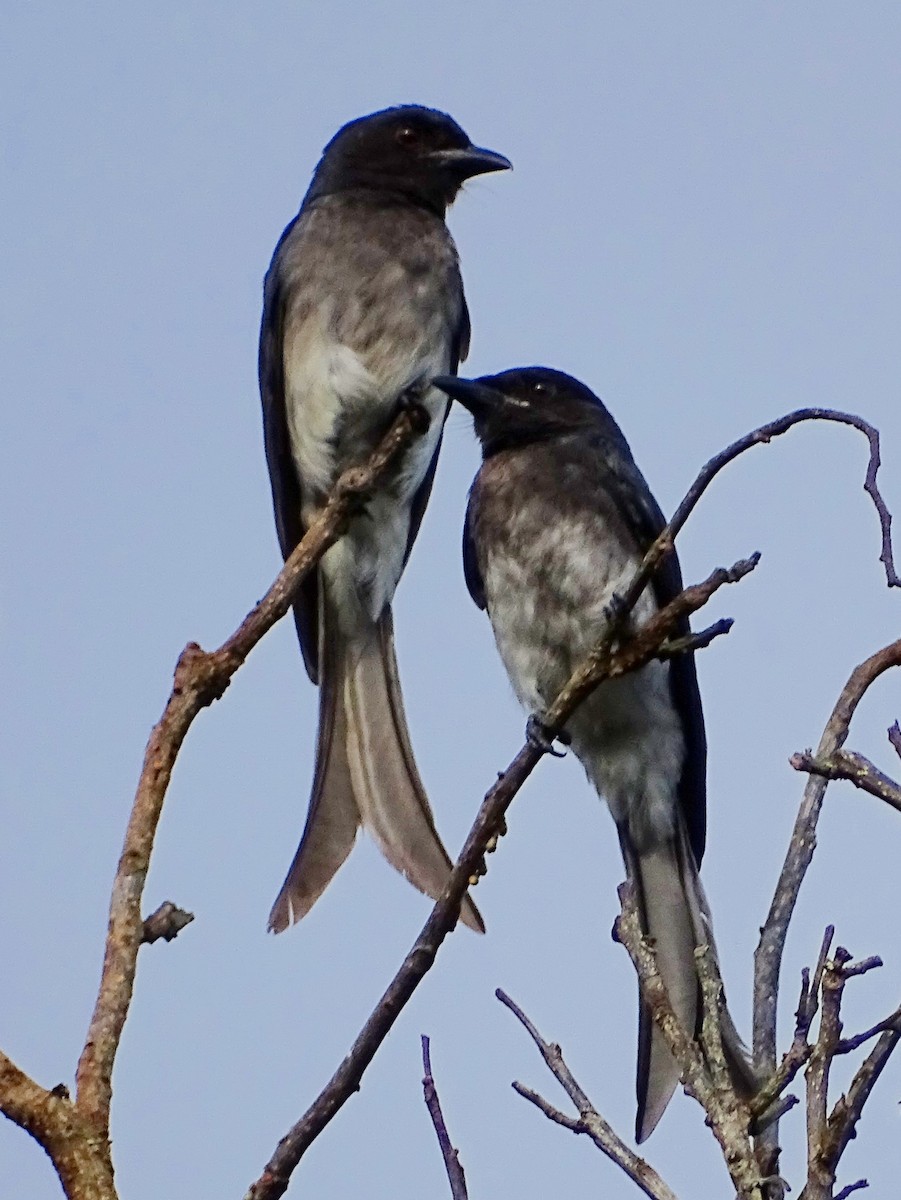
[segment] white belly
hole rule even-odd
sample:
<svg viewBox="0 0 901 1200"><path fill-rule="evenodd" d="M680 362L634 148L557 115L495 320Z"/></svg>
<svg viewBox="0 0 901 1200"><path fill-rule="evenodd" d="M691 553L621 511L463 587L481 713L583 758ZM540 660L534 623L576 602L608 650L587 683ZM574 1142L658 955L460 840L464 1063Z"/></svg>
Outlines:
<svg viewBox="0 0 901 1200"><path fill-rule="evenodd" d="M319 320L309 319L285 341L285 395L290 443L302 485L304 523L308 523L344 468L364 462L379 440L404 391L413 384L450 369L449 345L415 355L386 371L384 357L370 366L352 349L329 338L323 313ZM322 560L329 595L349 633L362 620L375 621L392 598L403 568L409 532L409 506L429 467L440 436L447 400L443 394L432 388L420 399L432 418L429 431L414 442L387 487L371 499L364 515L353 520L347 534Z"/></svg>

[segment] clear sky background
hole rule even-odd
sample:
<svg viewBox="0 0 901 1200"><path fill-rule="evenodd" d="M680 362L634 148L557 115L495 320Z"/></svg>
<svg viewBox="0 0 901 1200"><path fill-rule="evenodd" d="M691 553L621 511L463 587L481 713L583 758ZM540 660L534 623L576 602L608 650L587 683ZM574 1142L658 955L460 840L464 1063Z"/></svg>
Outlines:
<svg viewBox="0 0 901 1200"><path fill-rule="evenodd" d="M70 1083L97 987L109 889L145 741L186 640L218 645L265 589L279 565L262 446L255 366L262 277L278 235L296 210L322 146L343 121L391 103L417 101L450 110L476 141L511 156L514 172L471 182L451 213L475 329L467 373L545 362L585 378L616 414L664 510L671 511L705 459L737 436L786 410L813 404L857 410L884 432L884 495L901 521L901 8L895 3L461 3L448 7L409 2L65 4L10 2L2 19L2 434L0 438L0 801L0 1045L43 1084ZM114 1153L122 1198L239 1197L338 1063L426 917L429 905L362 840L311 916L282 937L266 936L265 919L302 831L312 767L316 703L287 620L264 641L218 704L196 722L175 772L146 895L148 911L169 897L198 916L176 943L146 949L115 1077ZM419 1033L430 1033L440 1094L475 1197L635 1196L632 1186L585 1141L568 1136L510 1091L516 1077L561 1100L530 1042L492 995L502 985L565 1050L571 1067L600 1110L627 1136L632 1128L636 985L626 954L609 939L622 871L612 824L575 762L544 761L519 797L478 898L489 934L455 933L349 1104L304 1160L290 1194L331 1198L447 1196L440 1157L420 1094ZM717 597L706 616L734 615L735 630L699 657L710 745L710 835L704 873L737 1022L749 1031L751 959L803 786L787 756L814 743L852 666L901 632L901 594L886 591L875 514L861 489L867 446L853 430L805 427L742 458L716 483L679 542L688 581L759 548L756 575ZM458 554L462 511L479 455L466 416L453 412L429 512L397 598L398 653L416 754L449 847L459 846L483 792L520 746L524 723L496 657L487 621L466 596ZM862 1029L894 1008L901 992L898 893L901 818L845 784L830 790L815 860L788 946L781 1037L787 1045L800 967L814 958L826 922L857 956L882 953L887 966L847 990L847 1028ZM681 1197L730 1196L726 1174L698 1107L678 1096L646 1150ZM884 1074L844 1166L843 1183L866 1175L876 1196L895 1194L900 1173L901 1059ZM0 1195L38 1200L59 1195L49 1163L23 1133L0 1124ZM898 774L884 730L901 712L901 676L873 688L848 742ZM798 1186L802 1121L799 1109L784 1122L785 1173Z"/></svg>

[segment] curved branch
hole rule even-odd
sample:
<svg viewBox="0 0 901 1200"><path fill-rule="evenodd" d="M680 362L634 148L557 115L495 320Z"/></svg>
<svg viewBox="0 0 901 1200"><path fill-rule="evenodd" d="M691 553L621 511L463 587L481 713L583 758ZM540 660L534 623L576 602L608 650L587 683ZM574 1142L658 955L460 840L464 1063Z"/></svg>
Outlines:
<svg viewBox="0 0 901 1200"><path fill-rule="evenodd" d="M341 536L351 515L422 430L422 418L416 409L407 409L398 416L367 464L344 471L330 497L268 591L236 631L219 649L208 653L192 642L182 653L176 666L174 684L162 716L150 735L113 887L100 988L76 1075L76 1105L101 1137L108 1137L112 1070L133 993L137 959L144 932L141 903L154 840L174 764L191 724L202 709L221 697L236 671L270 628L287 612L300 583L330 546Z"/></svg>

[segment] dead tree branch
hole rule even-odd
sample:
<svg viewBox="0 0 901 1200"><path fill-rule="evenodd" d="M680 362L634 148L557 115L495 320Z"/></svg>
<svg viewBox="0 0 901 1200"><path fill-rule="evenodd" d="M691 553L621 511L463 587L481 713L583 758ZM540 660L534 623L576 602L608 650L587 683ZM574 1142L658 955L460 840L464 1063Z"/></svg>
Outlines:
<svg viewBox="0 0 901 1200"><path fill-rule="evenodd" d="M189 924L195 919L193 914L177 907L170 901L166 901L152 914L143 921L142 943L151 944L160 939L171 941Z"/></svg>
<svg viewBox="0 0 901 1200"><path fill-rule="evenodd" d="M545 751L528 740L484 799L444 891L390 985L370 1015L345 1059L304 1115L281 1140L264 1170L247 1192L244 1200L274 1200L284 1194L291 1175L308 1148L349 1098L358 1090L362 1076L411 995L433 964L442 943L455 926L466 889L486 871L485 854L504 830L504 814ZM729 568L715 570L706 581L685 589L617 648L601 649L603 641L573 675L544 718L552 730L561 728L580 702L602 681L636 670L653 659L676 625L687 615L699 609L720 587L744 577L756 564L756 555Z"/></svg>
<svg viewBox="0 0 901 1200"><path fill-rule="evenodd" d="M174 685L160 720L151 732L113 886L102 974L96 1003L77 1071L75 1102L45 1091L5 1059L0 1074L0 1110L36 1138L51 1157L69 1200L110 1200L116 1196L109 1153L109 1116L113 1067L133 993L140 944L159 936L173 935L173 919L185 924L190 915L142 918L141 903L155 837L175 760L194 718L224 692L230 680L262 637L288 610L301 581L342 534L349 519L424 428L422 414L413 406L398 416L367 463L342 473L329 499L268 591L231 637L216 651L206 652L193 642L184 649L176 666ZM155 932L160 923L166 926L162 934Z"/></svg>
<svg viewBox="0 0 901 1200"><path fill-rule="evenodd" d="M360 506L422 429L422 421L415 409L400 414L367 464L344 472L326 503L262 600L218 651L206 652L193 642L184 649L176 667L173 689L148 744L112 892L107 939L99 993L76 1075L77 1106L102 1137L108 1135L112 1069L132 998L138 952L144 933L141 902L154 840L174 764L192 722L201 710L222 696L231 679L263 636L288 610L301 581L342 534L354 509Z"/></svg>
<svg viewBox="0 0 901 1200"><path fill-rule="evenodd" d="M538 1049L544 1061L578 1111L578 1118L569 1117L553 1106L543 1097L533 1090L518 1082L512 1085L519 1095L531 1102L550 1119L575 1133L588 1135L596 1146L623 1171L650 1200L677 1200L676 1195L653 1168L629 1147L594 1107L566 1064L559 1044L546 1042L520 1007L502 989L497 989L495 995L502 1004L509 1009L526 1030Z"/></svg>
<svg viewBox="0 0 901 1200"><path fill-rule="evenodd" d="M813 755L811 750L794 754L788 762L796 770L820 776L828 781L849 780L857 787L884 801L896 810L901 812L901 787L881 771L863 755L851 751L837 750L830 756L821 758Z"/></svg>
<svg viewBox="0 0 901 1200"><path fill-rule="evenodd" d="M424 1075L423 1080L424 1098L438 1141L451 1189L452 1200L469 1200L464 1171L459 1159L458 1151L452 1144L445 1122L432 1072L429 1037L423 1035L421 1039Z"/></svg>
<svg viewBox="0 0 901 1200"><path fill-rule="evenodd" d="M803 880L810 865L816 843L816 829L828 781L820 775L811 775L806 786L788 850L755 956L754 1005L754 1059L756 1068L761 1077L771 1075L776 1066L776 1010L782 958L788 928ZM839 697L827 723L816 752L816 760L826 761L842 747L848 735L851 719L862 697L875 680L886 671L901 664L901 638L877 652L855 669Z"/></svg>
<svg viewBox="0 0 901 1200"><path fill-rule="evenodd" d="M76 1100L41 1088L5 1058L0 1059L0 1110L34 1135L51 1155L68 1197L102 1200L115 1196L108 1140L112 1070L132 999L139 948L156 926L142 919L141 904L154 841L175 760L196 715L223 694L233 676L262 637L289 608L301 581L343 532L349 520L422 429L422 415L414 406L399 415L368 463L343 473L325 506L263 599L219 650L206 652L193 642L185 647L176 666L174 684L162 716L149 740L113 888L100 988L76 1075ZM897 585L891 550L890 517L875 483L879 462L878 433L858 417L825 409L804 409L781 418L742 438L706 464L669 524L657 538L620 599L618 621L612 622L587 662L573 677L544 717L549 728L559 730L581 700L603 680L638 669L651 659L702 647L727 630L723 621L699 634L669 639L679 622L702 606L724 583L734 582L755 567L756 556L689 588L627 639L621 636L621 625L713 477L740 453L806 420L836 421L859 428L871 442L866 487L878 511L883 535L883 560L889 585ZM527 743L485 799L447 887L407 958L338 1071L301 1121L283 1139L263 1175L247 1193L254 1200L282 1195L300 1156L357 1087L365 1069L415 987L429 969L445 936L454 927L465 890L485 870L484 853L503 831L503 814L544 752Z"/></svg>
<svg viewBox="0 0 901 1200"><path fill-rule="evenodd" d="M367 1021L343 1063L308 1110L281 1141L261 1176L249 1189L244 1200L274 1200L285 1193L290 1176L308 1147L359 1086L362 1075L402 1008L433 963L439 946L454 925L466 886L485 871L484 855L504 830L504 813L544 752L528 741L484 800L446 888L391 984ZM675 538L717 473L751 446L769 441L799 423L810 420L831 421L853 426L866 434L871 448L865 488L874 500L882 531L882 559L890 587L900 582L894 572L890 535L891 517L877 488L876 475L880 464L878 432L858 416L832 410L809 408L790 413L746 435L707 461L672 518L657 537L619 599L617 620L611 621L586 662L572 677L541 721L551 733L559 733L575 708L603 679L634 670L656 655L676 621L701 607L719 586L732 581L728 572L714 573L688 603L684 592L621 645L622 657L613 653L612 647L621 635L624 624L663 557L672 550ZM643 658L638 648L640 638L647 647L652 625L658 633L664 623L666 629ZM756 565L756 556L732 568L739 578ZM775 1042L771 1067L768 1062L764 1075L775 1067Z"/></svg>

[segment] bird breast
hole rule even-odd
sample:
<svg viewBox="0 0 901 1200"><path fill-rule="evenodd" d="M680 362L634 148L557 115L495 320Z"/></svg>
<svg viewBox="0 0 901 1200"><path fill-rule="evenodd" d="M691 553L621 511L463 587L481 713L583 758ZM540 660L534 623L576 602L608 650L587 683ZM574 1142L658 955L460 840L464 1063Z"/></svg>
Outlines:
<svg viewBox="0 0 901 1200"><path fill-rule="evenodd" d="M498 648L517 698L532 712L544 712L599 639L606 627L606 609L614 593L623 589L642 557L608 495L595 488L588 505L570 497L543 494L539 474L533 474L529 487L518 486L506 495L504 485L482 488L479 497L480 560L487 606ZM639 848L673 836L678 781L685 755L684 731L671 695L668 664L654 661L635 673L602 683L567 723L573 748L598 791L605 797L617 822L628 821L633 840ZM648 590L635 607L633 620L641 624L657 609L653 596Z"/></svg>

